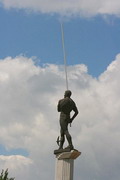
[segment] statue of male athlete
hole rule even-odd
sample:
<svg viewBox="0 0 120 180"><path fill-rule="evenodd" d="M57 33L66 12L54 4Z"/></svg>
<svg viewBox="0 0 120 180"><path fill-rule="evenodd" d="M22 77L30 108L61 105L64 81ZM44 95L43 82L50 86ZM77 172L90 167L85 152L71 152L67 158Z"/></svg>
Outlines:
<svg viewBox="0 0 120 180"><path fill-rule="evenodd" d="M60 131L61 137L59 149L63 149L63 145L65 140L65 134L69 145L64 149L68 149L70 150L74 149L72 142L72 139L70 134L69 133L68 128L68 124L71 123L72 123L73 119L77 116L78 112L78 110L74 101L70 98L72 93L70 92L72 91L69 90L65 91L64 98L60 100L59 99L58 106L58 112L62 112L60 114L60 125L61 129ZM73 109L74 113L71 119L70 114L70 113Z"/></svg>

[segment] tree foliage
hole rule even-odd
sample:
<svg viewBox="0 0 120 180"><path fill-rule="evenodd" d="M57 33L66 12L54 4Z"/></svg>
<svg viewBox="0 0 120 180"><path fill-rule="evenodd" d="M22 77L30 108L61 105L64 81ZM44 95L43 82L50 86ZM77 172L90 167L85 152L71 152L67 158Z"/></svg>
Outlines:
<svg viewBox="0 0 120 180"><path fill-rule="evenodd" d="M8 169L4 170L6 171L2 170L0 177L0 180L15 180L15 178L8 178Z"/></svg>

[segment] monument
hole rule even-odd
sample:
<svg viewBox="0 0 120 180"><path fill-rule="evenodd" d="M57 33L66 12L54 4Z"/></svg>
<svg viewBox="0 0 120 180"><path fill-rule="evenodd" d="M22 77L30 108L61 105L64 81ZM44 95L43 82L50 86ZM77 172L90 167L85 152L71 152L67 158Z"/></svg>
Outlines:
<svg viewBox="0 0 120 180"><path fill-rule="evenodd" d="M65 91L64 98L60 100L59 100L57 108L58 112L60 112L60 139L58 136L57 141L57 143L59 147L57 150L54 150L54 154L56 155L56 173L55 180L73 180L74 161L74 160L82 153L75 149L74 148L72 141L72 138L68 130L68 126L70 123L70 127L74 119L78 114L78 110L76 105L74 101L71 98L72 93L70 90L66 90L68 91ZM64 148L63 146L65 141L65 136L68 142L68 146ZM75 112L71 118L70 114L73 110Z"/></svg>

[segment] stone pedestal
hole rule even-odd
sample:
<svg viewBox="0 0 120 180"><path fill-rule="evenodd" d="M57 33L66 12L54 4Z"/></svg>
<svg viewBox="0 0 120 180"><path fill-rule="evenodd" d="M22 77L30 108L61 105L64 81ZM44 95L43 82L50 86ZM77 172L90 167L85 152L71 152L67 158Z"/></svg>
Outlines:
<svg viewBox="0 0 120 180"><path fill-rule="evenodd" d="M80 152L76 150L72 150L71 152L64 152L56 155L56 169L55 180L73 180L74 162L74 158L75 159L80 156L81 152Z"/></svg>

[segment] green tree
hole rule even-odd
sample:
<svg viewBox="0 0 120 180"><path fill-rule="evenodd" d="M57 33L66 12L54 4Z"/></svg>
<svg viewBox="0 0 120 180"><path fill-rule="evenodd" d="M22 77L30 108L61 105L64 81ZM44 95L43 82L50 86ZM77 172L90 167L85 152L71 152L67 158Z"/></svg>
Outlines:
<svg viewBox="0 0 120 180"><path fill-rule="evenodd" d="M2 170L0 177L0 180L15 180L15 178L8 178L8 169L4 170L6 171Z"/></svg>

